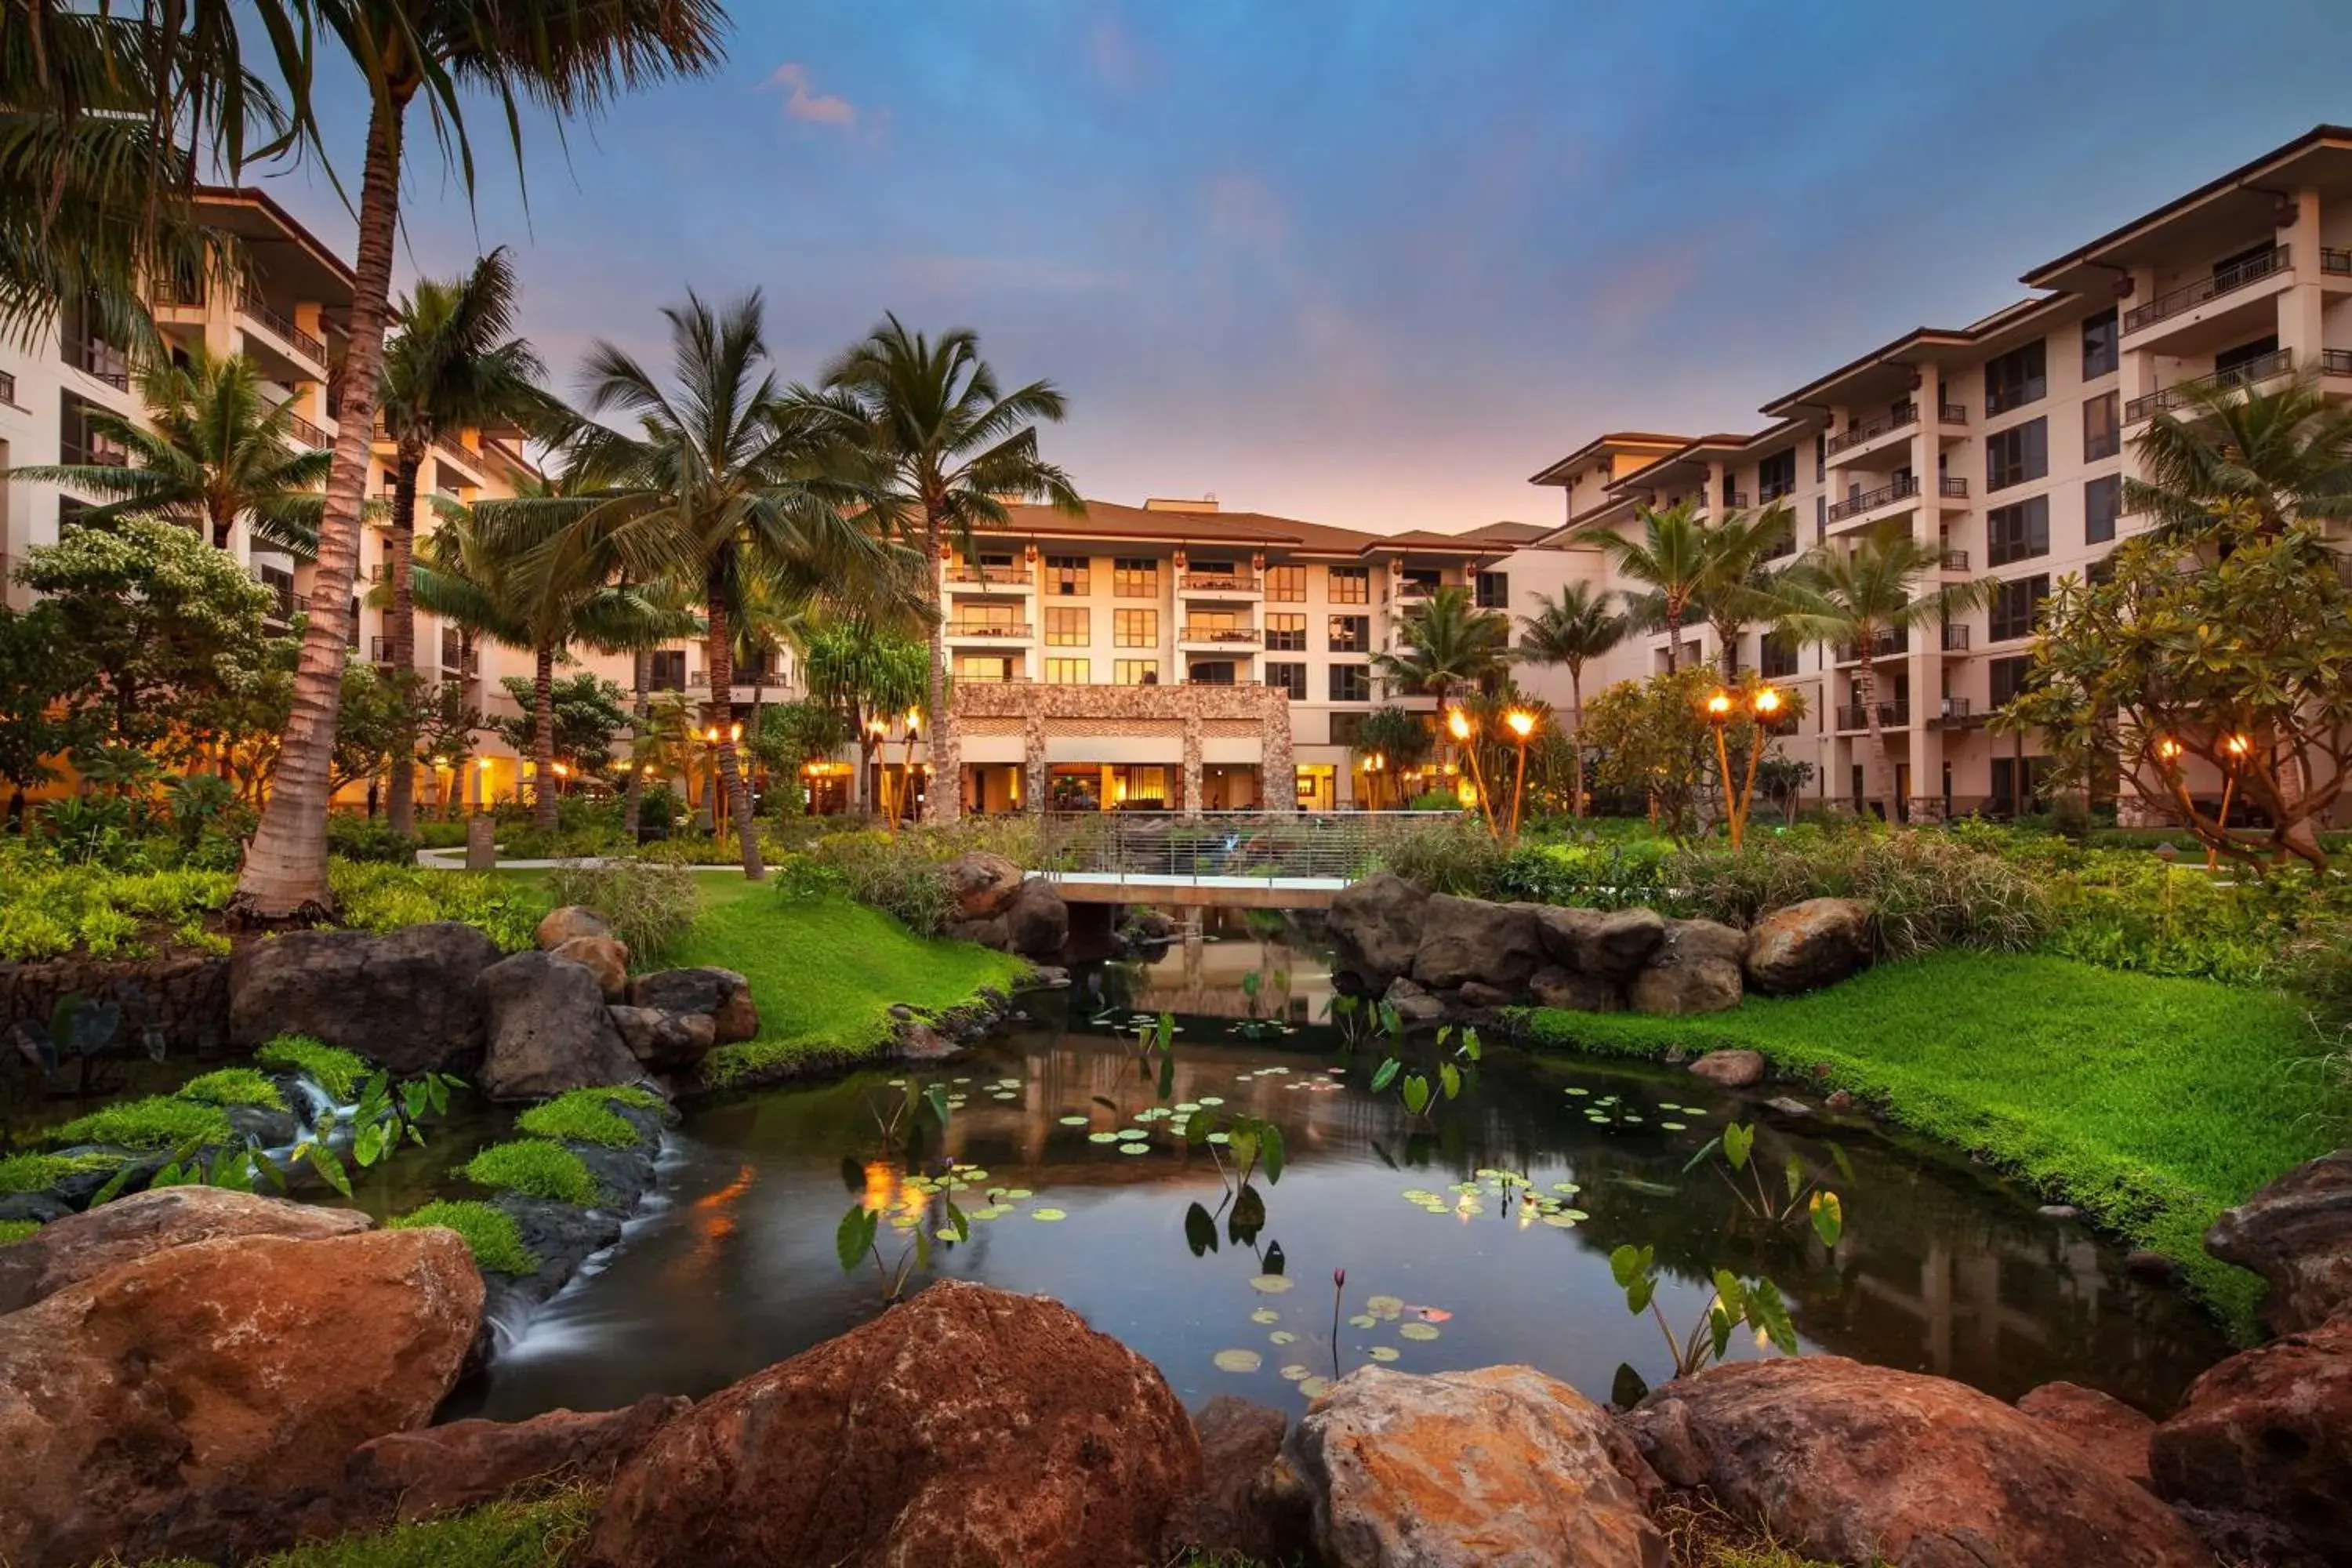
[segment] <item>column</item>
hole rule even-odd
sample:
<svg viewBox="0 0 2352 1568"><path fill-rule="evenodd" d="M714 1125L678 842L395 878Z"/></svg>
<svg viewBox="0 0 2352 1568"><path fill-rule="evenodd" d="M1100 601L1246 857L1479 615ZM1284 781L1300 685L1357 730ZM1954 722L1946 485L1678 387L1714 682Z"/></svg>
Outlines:
<svg viewBox="0 0 2352 1568"><path fill-rule="evenodd" d="M1049 807L1049 774L1045 721L1040 711L1033 708L1024 718L1024 765L1026 776L1024 787L1032 814L1043 815Z"/></svg>
<svg viewBox="0 0 2352 1568"><path fill-rule="evenodd" d="M2279 241L2289 247L2288 260L2293 269L2294 283L2278 299L2277 333L2281 348L2291 352L2293 370L2305 374L2315 372L2321 362L2324 341L2325 299L2322 291L2320 202L2317 191L2306 188L2294 193L2295 218L2279 233Z"/></svg>
<svg viewBox="0 0 2352 1568"><path fill-rule="evenodd" d="M1942 631L1931 625L1911 632L1911 653L1904 661L1905 680L1911 689L1911 731L1903 755L1911 771L1911 786L1906 791L1913 822L1934 821L1943 816L1944 731L1928 727L1943 715L1944 639ZM1919 483L1919 509L1911 514L1911 536L1926 545L1939 543L1944 518L1933 406L1935 393L1928 372L1923 369L1913 398L1927 400L1911 441L1911 470ZM1930 572L1923 587L1944 581L1940 574Z"/></svg>
<svg viewBox="0 0 2352 1568"><path fill-rule="evenodd" d="M1188 711L1183 720L1182 759L1183 817L1196 820L1200 816L1202 785L1202 724L1197 713Z"/></svg>

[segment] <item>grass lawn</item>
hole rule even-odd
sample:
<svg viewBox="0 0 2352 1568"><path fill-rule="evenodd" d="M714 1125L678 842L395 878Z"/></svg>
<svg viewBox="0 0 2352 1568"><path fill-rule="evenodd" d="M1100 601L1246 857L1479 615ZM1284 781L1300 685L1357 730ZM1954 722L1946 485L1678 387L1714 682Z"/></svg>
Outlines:
<svg viewBox="0 0 2352 1568"><path fill-rule="evenodd" d="M1949 951L1882 967L1831 989L1791 999L1752 999L1732 1012L1695 1019L1535 1010L1527 1022L1538 1043L1606 1054L1653 1056L1676 1045L1696 1050L1749 1047L1791 1075L1827 1068L1827 1084L1885 1103L1894 1120L1992 1160L2133 1242L2170 1255L2233 1328L2250 1327L2261 1281L2205 1256L2200 1237L2215 1215L2291 1166L2334 1148L2352 1104L2326 1082L2314 1058L2321 1048L2294 1001L2271 992L2111 971L2061 958Z"/></svg>
<svg viewBox="0 0 2352 1568"><path fill-rule="evenodd" d="M763 1022L759 1039L714 1050L703 1068L708 1080L719 1085L798 1058L864 1056L885 1039L891 1003L939 1009L962 1003L982 986L1007 987L1027 968L1023 961L967 943L924 940L877 911L842 899L790 900L772 887L716 876L704 880L705 911L667 961L676 966L716 965L738 971L748 977Z"/></svg>

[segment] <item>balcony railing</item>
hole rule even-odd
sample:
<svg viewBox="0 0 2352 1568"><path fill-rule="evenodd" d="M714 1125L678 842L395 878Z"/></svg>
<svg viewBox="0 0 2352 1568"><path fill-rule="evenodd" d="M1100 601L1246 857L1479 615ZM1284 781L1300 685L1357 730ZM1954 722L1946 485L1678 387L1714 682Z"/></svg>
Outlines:
<svg viewBox="0 0 2352 1568"><path fill-rule="evenodd" d="M121 468L130 466L130 457L126 450L93 435L79 440L69 434L60 441L60 464L69 467Z"/></svg>
<svg viewBox="0 0 2352 1568"><path fill-rule="evenodd" d="M1425 600L1435 595L1443 584L1411 579L1405 579L1399 589L1399 598L1407 601L1417 601Z"/></svg>
<svg viewBox="0 0 2352 1568"><path fill-rule="evenodd" d="M2217 268L2211 275L2167 292L2126 313L2122 330L2126 333L2138 331L2286 269L2289 263L2289 247L2282 246L2224 268Z"/></svg>
<svg viewBox="0 0 2352 1568"><path fill-rule="evenodd" d="M2319 252L2321 273L2352 277L2352 249L2322 247Z"/></svg>
<svg viewBox="0 0 2352 1568"><path fill-rule="evenodd" d="M1967 652L1970 646L1970 628L1966 625L1947 625L1942 627L1941 645L1945 652Z"/></svg>
<svg viewBox="0 0 2352 1568"><path fill-rule="evenodd" d="M1258 647L1263 634L1259 628L1252 627L1186 624L1180 628L1178 641L1182 642Z"/></svg>
<svg viewBox="0 0 2352 1568"><path fill-rule="evenodd" d="M1851 426L1846 431L1829 439L1826 446L1826 455L1832 457L1895 431L1917 424L1919 410L1916 403L1907 403L1898 406L1888 414L1868 421Z"/></svg>
<svg viewBox="0 0 2352 1568"><path fill-rule="evenodd" d="M2352 350L2341 349L2322 349L2319 370L2323 375L2338 376L2352 375Z"/></svg>
<svg viewBox="0 0 2352 1568"><path fill-rule="evenodd" d="M1891 658L1907 653L1909 646L1907 630L1901 628L1886 628L1879 631L1873 640L1873 656L1874 659ZM1839 652L1839 663L1853 663L1860 658L1858 646L1849 644Z"/></svg>
<svg viewBox="0 0 2352 1568"><path fill-rule="evenodd" d="M285 433L297 443L314 449L331 449L334 439L320 426L299 416L289 413L284 422Z"/></svg>
<svg viewBox="0 0 2352 1568"><path fill-rule="evenodd" d="M1030 582L1028 572L1021 566L992 564L988 565L959 564L949 567L946 580L953 584L993 585L1020 585Z"/></svg>
<svg viewBox="0 0 2352 1568"><path fill-rule="evenodd" d="M1883 727L1897 727L1908 724L1910 716L1907 700L1878 703L1878 722ZM1864 704L1849 703L1837 709L1838 728L1843 731L1862 731L1870 727Z"/></svg>
<svg viewBox="0 0 2352 1568"><path fill-rule="evenodd" d="M1938 405L1938 419L1940 423L1949 425L1964 425L1968 423L1968 410L1964 405L1941 401Z"/></svg>
<svg viewBox="0 0 2352 1568"><path fill-rule="evenodd" d="M320 338L296 326L292 320L272 307L254 290L248 288L240 292L239 311L261 324L282 341L321 365L326 363L326 346Z"/></svg>
<svg viewBox="0 0 2352 1568"><path fill-rule="evenodd" d="M1261 584L1257 577L1247 572L1213 572L1188 571L1181 574L1181 584L1185 591L1221 593L1253 593L1260 591Z"/></svg>
<svg viewBox="0 0 2352 1568"><path fill-rule="evenodd" d="M1939 699L1939 719L1947 722L1966 721L1971 716L1971 702L1969 698L1946 696Z"/></svg>
<svg viewBox="0 0 2352 1568"><path fill-rule="evenodd" d="M945 628L945 635L951 637L1014 640L1029 640L1034 633L1030 624L988 621L950 622Z"/></svg>
<svg viewBox="0 0 2352 1568"><path fill-rule="evenodd" d="M1937 480L1937 493L1940 498L1949 500L1966 500L1969 495L1968 482L1965 478L1944 476Z"/></svg>
<svg viewBox="0 0 2352 1568"><path fill-rule="evenodd" d="M479 472L483 460L482 454L467 448L454 437L437 437L431 445L438 454L457 463L471 471Z"/></svg>
<svg viewBox="0 0 2352 1568"><path fill-rule="evenodd" d="M1939 563L1942 571L1965 573L1969 570L1969 554L1967 550L1948 549L1942 550Z"/></svg>
<svg viewBox="0 0 2352 1568"><path fill-rule="evenodd" d="M2250 385L2289 374L2293 367L2293 350L2280 349L2215 373L2184 381L2126 403L2124 413L2125 424L2137 423L2186 404L2193 392L2199 389L2222 389Z"/></svg>
<svg viewBox="0 0 2352 1568"><path fill-rule="evenodd" d="M1879 508L1905 499L1915 498L1920 493L1919 482L1916 476L1905 476L1872 490L1861 493L1832 504L1827 509L1827 521L1832 524L1864 515Z"/></svg>
<svg viewBox="0 0 2352 1568"><path fill-rule="evenodd" d="M62 357L68 364L117 389L127 389L130 377L128 358L121 349L94 337L83 337L68 342L63 347Z"/></svg>
<svg viewBox="0 0 2352 1568"><path fill-rule="evenodd" d="M373 663L381 666L390 665L395 662L393 647L393 638L379 635L370 637L370 657Z"/></svg>
<svg viewBox="0 0 2352 1568"><path fill-rule="evenodd" d="M21 406L16 400L16 383L15 374L0 370L0 402L12 406Z"/></svg>
<svg viewBox="0 0 2352 1568"><path fill-rule="evenodd" d="M1751 503L1746 492L1732 488L1723 490L1720 505L1721 510L1728 511L1745 509Z"/></svg>
<svg viewBox="0 0 2352 1568"><path fill-rule="evenodd" d="M267 618L283 624L291 622L297 609L295 584L292 575L279 569L264 567L255 570L256 579L273 595L273 604Z"/></svg>
<svg viewBox="0 0 2352 1568"><path fill-rule="evenodd" d="M1792 495L1797 488L1794 481L1776 482L1760 485L1759 495L1759 503L1768 505Z"/></svg>

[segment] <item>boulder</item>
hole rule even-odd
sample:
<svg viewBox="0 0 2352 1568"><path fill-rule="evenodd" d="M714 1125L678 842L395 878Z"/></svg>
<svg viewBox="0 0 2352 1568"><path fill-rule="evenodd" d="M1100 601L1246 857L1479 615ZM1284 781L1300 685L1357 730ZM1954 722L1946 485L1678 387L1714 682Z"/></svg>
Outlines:
<svg viewBox="0 0 2352 1568"><path fill-rule="evenodd" d="M1616 1436L1606 1414L1570 1387L1528 1367L1508 1366L1422 1376L1370 1366L1349 1373L1315 1402L1285 1441L1273 1486L1304 1500L1319 1560L1335 1568L1665 1568L1667 1544L1646 1513L1644 1493L1656 1483Z"/></svg>
<svg viewBox="0 0 2352 1568"><path fill-rule="evenodd" d="M162 1555L240 1560L284 1537L291 1510L341 1481L345 1457L367 1439L424 1426L454 1384L480 1322L484 1287L464 1240L446 1229L362 1232L309 1240L252 1234L192 1243L136 1258L0 1319L0 1475L5 1475L8 1506L0 1510L0 1562L78 1563L114 1552L133 1563Z"/></svg>
<svg viewBox="0 0 2352 1568"><path fill-rule="evenodd" d="M1634 1012L1679 1016L1736 1008L1742 998L1742 963L1747 943L1746 934L1729 926L1704 920L1665 921L1664 938L1630 985L1629 999Z"/></svg>
<svg viewBox="0 0 2352 1568"><path fill-rule="evenodd" d="M1023 888L1024 869L1003 856L975 849L957 856L948 863L943 872L950 892L955 900L958 917L966 920L983 919L1003 913Z"/></svg>
<svg viewBox="0 0 2352 1568"><path fill-rule="evenodd" d="M2120 1477L2153 1491L2149 1465L2149 1447L2157 1424L2152 1418L2108 1394L2071 1383L2060 1382L2039 1386L2016 1401L2018 1410L2078 1443L2087 1456Z"/></svg>
<svg viewBox="0 0 2352 1568"><path fill-rule="evenodd" d="M1594 915L1589 921L1578 923L1573 966L1582 973L1621 982L1629 980L1650 962L1667 937L1667 921L1653 909L1633 908Z"/></svg>
<svg viewBox="0 0 2352 1568"><path fill-rule="evenodd" d="M1528 992L1534 1003L1544 1007L1589 1012L1616 1012L1624 1009L1624 995L1616 983L1605 977L1583 973L1556 963L1539 966L1528 982Z"/></svg>
<svg viewBox="0 0 2352 1568"><path fill-rule="evenodd" d="M2089 1458L2072 1438L1988 1395L1954 1382L1823 1355L1723 1365L1664 1385L1624 1417L1624 1426L1660 1477L1677 1489L1705 1488L1729 1513L1767 1529L1782 1546L1806 1557L1921 1568L2211 1568L2211 1556L2179 1518L2146 1491Z"/></svg>
<svg viewBox="0 0 2352 1568"><path fill-rule="evenodd" d="M611 937L575 937L551 950L554 956L570 960L590 969L596 976L607 1002L625 1000L629 988L629 951L625 944Z"/></svg>
<svg viewBox="0 0 2352 1568"><path fill-rule="evenodd" d="M132 1194L94 1209L59 1218L21 1242L0 1248L0 1315L18 1310L70 1286L141 1258L173 1247L216 1238L268 1236L313 1240L371 1229L374 1222L365 1215L204 1186L180 1185Z"/></svg>
<svg viewBox="0 0 2352 1568"><path fill-rule="evenodd" d="M649 1395L623 1409L591 1414L558 1409L517 1424L475 1419L389 1434L359 1445L345 1463L343 1483L334 1501L335 1528L349 1531L356 1520L370 1525L416 1521L482 1507L524 1487L607 1483L622 1463L641 1449L658 1427L691 1406L685 1396Z"/></svg>
<svg viewBox="0 0 2352 1568"><path fill-rule="evenodd" d="M1746 975L1755 988L1769 994L1791 994L1834 984L1864 966L1871 957L1869 909L1858 901L1832 898L1815 898L1768 913L1751 927L1746 962Z"/></svg>
<svg viewBox="0 0 2352 1568"><path fill-rule="evenodd" d="M1287 1541L1268 1488L1268 1468L1279 1453L1288 1419L1282 1412L1230 1395L1218 1395L1192 1417L1202 1453L1201 1490L1178 1503L1163 1526L1158 1562L1181 1562L1187 1552L1271 1562L1285 1557Z"/></svg>
<svg viewBox="0 0 2352 1568"><path fill-rule="evenodd" d="M740 1043L758 1037L761 1020L746 977L735 971L710 966L662 971L638 976L631 983L629 1004L675 1013L701 1013L711 1016L716 1044Z"/></svg>
<svg viewBox="0 0 2352 1568"><path fill-rule="evenodd" d="M716 1042L715 1023L710 1015L699 1013L671 1013L655 1008L614 1004L606 1009L624 1043L637 1061L649 1070L667 1073L695 1067L712 1049Z"/></svg>
<svg viewBox="0 0 2352 1568"><path fill-rule="evenodd" d="M1427 988L1453 988L1473 980L1514 992L1524 986L1543 958L1534 905L1496 903L1433 893L1422 907L1421 936L1412 963L1411 977Z"/></svg>
<svg viewBox="0 0 2352 1568"><path fill-rule="evenodd" d="M1069 910L1060 892L1048 880L1033 879L1024 882L1005 911L1006 950L1027 958L1043 959L1059 956L1067 942L1070 926Z"/></svg>
<svg viewBox="0 0 2352 1568"><path fill-rule="evenodd" d="M1097 1568L1154 1562L1158 1535L1171 1509L1201 1486L1199 1442L1183 1409L1151 1363L1100 1333L1059 1302L942 1279L877 1319L713 1394L666 1424L618 1472L597 1517L585 1561L609 1568L757 1563L780 1568L882 1568L886 1564L1022 1564L1025 1568Z"/></svg>
<svg viewBox="0 0 2352 1568"><path fill-rule="evenodd" d="M1389 984L1381 997L1407 1026L1433 1026L1442 1021L1446 1011L1444 1002L1410 979L1400 975Z"/></svg>
<svg viewBox="0 0 2352 1568"><path fill-rule="evenodd" d="M484 1020L478 980L499 957L496 944L483 932L461 922L443 921L406 927L382 936L358 931L294 931L241 945L235 953L230 973L230 1021L233 1042L250 1048L285 1032L309 1036L359 1054L399 1078L442 1070L467 1071L484 1043Z"/></svg>
<svg viewBox="0 0 2352 1568"><path fill-rule="evenodd" d="M942 1033L929 1022L922 1019L908 1019L898 1030L896 1054L900 1060L915 1062L935 1062L950 1059L964 1048L961 1042Z"/></svg>
<svg viewBox="0 0 2352 1568"><path fill-rule="evenodd" d="M554 952L570 942L584 938L613 940L615 933L607 920L597 911L586 906L571 905L557 908L541 919L535 931L536 944L542 951Z"/></svg>
<svg viewBox="0 0 2352 1568"><path fill-rule="evenodd" d="M1421 938L1423 910L1430 896L1409 881L1381 870L1337 892L1327 916L1327 929L1335 947L1335 966L1363 977L1372 994L1380 993L1390 980L1411 973Z"/></svg>
<svg viewBox="0 0 2352 1568"><path fill-rule="evenodd" d="M1517 1005L1521 999L1518 992L1475 979L1463 982L1456 994L1456 997L1463 1006L1473 1009L1489 1011Z"/></svg>
<svg viewBox="0 0 2352 1568"><path fill-rule="evenodd" d="M971 920L951 920L944 926L942 934L950 940L967 942L999 952L1009 951L1008 925L1002 914Z"/></svg>
<svg viewBox="0 0 2352 1568"><path fill-rule="evenodd" d="M2305 1332L2293 1334L2223 1361L2193 1383L2175 1413L2158 1426L2150 1444L2149 1461L2157 1489L2166 1499L2189 1509L2264 1517L2296 1538L2305 1551L2326 1563L2352 1562L2352 1315Z"/></svg>
<svg viewBox="0 0 2352 1568"><path fill-rule="evenodd" d="M1693 1074L1727 1088L1748 1088L1763 1081L1768 1065L1760 1053L1748 1049L1725 1049L1709 1052L1690 1063L1687 1070Z"/></svg>
<svg viewBox="0 0 2352 1568"><path fill-rule="evenodd" d="M2263 1319L2275 1333L2292 1333L2317 1327L2352 1304L2352 1149L2320 1157L2283 1174L2235 1207L2223 1211L2204 1238L2210 1255L2261 1275L2271 1286L2263 1307Z"/></svg>
<svg viewBox="0 0 2352 1568"><path fill-rule="evenodd" d="M488 967L480 979L488 1016L488 1039L477 1084L493 1100L525 1100L551 1097L574 1089L632 1083L644 1072L614 1026L593 971L546 952L518 953Z"/></svg>

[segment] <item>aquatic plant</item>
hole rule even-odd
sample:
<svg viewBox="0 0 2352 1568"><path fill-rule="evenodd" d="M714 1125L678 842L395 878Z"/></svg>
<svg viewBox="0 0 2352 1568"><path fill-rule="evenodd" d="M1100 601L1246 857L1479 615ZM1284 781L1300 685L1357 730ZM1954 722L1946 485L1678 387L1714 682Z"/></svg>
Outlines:
<svg viewBox="0 0 2352 1568"><path fill-rule="evenodd" d="M590 1088L572 1090L525 1110L517 1120L516 1131L536 1138L573 1141L614 1148L630 1148L638 1142L638 1130L611 1109L611 1094L604 1089Z"/></svg>
<svg viewBox="0 0 2352 1568"><path fill-rule="evenodd" d="M248 1107L277 1110L287 1110L285 1100L276 1084L259 1070L248 1068L229 1068L208 1072L183 1085L176 1092L181 1099L223 1107Z"/></svg>
<svg viewBox="0 0 2352 1568"><path fill-rule="evenodd" d="M1735 1331L1744 1322L1788 1356L1799 1353L1799 1340L1782 1296L1769 1279L1742 1280L1724 1268L1714 1271L1715 1294L1702 1317L1684 1335L1676 1336L1656 1300L1657 1275L1654 1247L1626 1244L1614 1248L1609 1260L1613 1279L1625 1293L1629 1310L1637 1316L1647 1311L1654 1320L1673 1356L1675 1378L1686 1377L1724 1358ZM1618 1385L1622 1392L1642 1382L1629 1366L1620 1368Z"/></svg>
<svg viewBox="0 0 2352 1568"><path fill-rule="evenodd" d="M358 1056L310 1037L289 1033L277 1036L255 1051L255 1060L259 1066L299 1073L315 1080L338 1104L351 1101L368 1075L368 1064Z"/></svg>
<svg viewBox="0 0 2352 1568"><path fill-rule="evenodd" d="M600 1194L594 1178L578 1154L558 1143L537 1139L522 1139L486 1147L460 1168L459 1173L479 1186L586 1207L595 1205Z"/></svg>
<svg viewBox="0 0 2352 1568"><path fill-rule="evenodd" d="M1700 1149L1685 1166L1685 1173L1720 1154L1723 1164L1715 1168L1749 1218L1779 1229L1808 1217L1823 1246L1835 1248L1843 1234L1843 1208L1840 1197L1807 1171L1801 1159L1792 1152L1784 1163L1782 1177L1785 1196L1770 1188L1754 1159L1755 1126L1734 1121ZM1832 1143L1831 1155L1850 1182L1853 1174L1842 1149ZM1735 1175L1745 1173L1749 1184L1744 1190Z"/></svg>
<svg viewBox="0 0 2352 1568"><path fill-rule="evenodd" d="M194 1142L214 1143L229 1142L234 1134L225 1112L219 1108L170 1096L154 1096L103 1108L55 1129L47 1141L61 1144L91 1143L145 1149L164 1149Z"/></svg>
<svg viewBox="0 0 2352 1568"><path fill-rule="evenodd" d="M1409 1116L1422 1118L1438 1102L1457 1099L1465 1084L1465 1065L1474 1067L1483 1057L1483 1046L1475 1028L1463 1028L1456 1043L1453 1025L1443 1026L1435 1032L1433 1075L1424 1060L1408 1071L1406 1058L1412 1052L1405 1027L1395 1007L1384 1002L1379 1005L1381 1026L1389 1040L1389 1056L1374 1072L1370 1086L1372 1094L1379 1095L1394 1086Z"/></svg>
<svg viewBox="0 0 2352 1568"><path fill-rule="evenodd" d="M895 1266L885 1262L880 1245L881 1210L867 1208L862 1199L854 1202L836 1228L836 1257L845 1273L856 1273L869 1258L875 1266L885 1306L894 1303L902 1296L908 1278L918 1268L928 1271L934 1227L927 1201L923 1212L905 1231L907 1241ZM943 1187L935 1194L944 1209L940 1239L969 1240L969 1218ZM1057 1211L1037 1210L1037 1218Z"/></svg>
<svg viewBox="0 0 2352 1568"><path fill-rule="evenodd" d="M493 1205L480 1200L434 1200L407 1214L386 1221L387 1229L442 1227L453 1230L465 1239L478 1267L486 1271L524 1276L537 1271L541 1260L525 1244L514 1217Z"/></svg>

